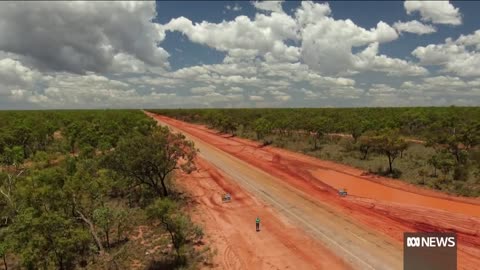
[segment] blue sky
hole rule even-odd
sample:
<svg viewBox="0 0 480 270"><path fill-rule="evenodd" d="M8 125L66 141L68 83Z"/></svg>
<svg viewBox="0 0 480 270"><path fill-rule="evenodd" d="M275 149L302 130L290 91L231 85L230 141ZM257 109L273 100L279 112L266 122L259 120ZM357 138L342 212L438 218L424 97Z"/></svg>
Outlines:
<svg viewBox="0 0 480 270"><path fill-rule="evenodd" d="M218 23L224 20L232 20L239 15L245 15L253 19L257 9L248 1L157 1L157 15L154 21L165 24L174 18L183 16L188 18L193 22L198 22L206 21ZM381 48L379 52L398 57L409 57L411 52L416 46L440 43L449 37L457 38L461 34L469 34L480 28L480 18L477 13L480 8L480 1L457 1L451 4L459 8L462 12L463 25L453 27L449 25L438 25L438 32L430 35L418 35L406 33L397 41ZM391 25L398 21L421 20L421 16L417 14L407 15L403 7L403 1L329 1L333 17L337 19L352 19L356 24L366 28L374 27L381 20ZM188 38L182 38L181 34L177 32L167 33L167 38L163 41L162 46L173 55L170 60L172 67L179 68L204 63L219 63L225 55L208 47L189 42ZM301 5L301 1L287 1L282 5L286 13L292 15L292 9L296 9ZM241 6L241 11L226 10L227 6ZM313 1L321 4L327 1ZM176 50L181 48L181 52Z"/></svg>
<svg viewBox="0 0 480 270"><path fill-rule="evenodd" d="M373 106L440 106L457 105L478 106L480 102L480 34L480 2L472 1L331 1L288 1L282 2L224 1L90 2L0 2L0 109L64 108L227 107L340 107Z"/></svg>

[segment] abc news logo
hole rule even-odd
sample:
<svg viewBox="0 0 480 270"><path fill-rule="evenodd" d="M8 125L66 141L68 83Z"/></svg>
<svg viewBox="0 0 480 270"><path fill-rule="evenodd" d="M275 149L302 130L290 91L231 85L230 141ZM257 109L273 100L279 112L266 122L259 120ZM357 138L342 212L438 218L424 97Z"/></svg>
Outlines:
<svg viewBox="0 0 480 270"><path fill-rule="evenodd" d="M449 236L451 237L435 237L431 236L429 237L407 237L406 240L407 247L455 247L456 245L456 241L455 237Z"/></svg>
<svg viewBox="0 0 480 270"><path fill-rule="evenodd" d="M444 270L457 270L457 241L456 234L452 233L404 233L404 270L423 270L427 269Z"/></svg>

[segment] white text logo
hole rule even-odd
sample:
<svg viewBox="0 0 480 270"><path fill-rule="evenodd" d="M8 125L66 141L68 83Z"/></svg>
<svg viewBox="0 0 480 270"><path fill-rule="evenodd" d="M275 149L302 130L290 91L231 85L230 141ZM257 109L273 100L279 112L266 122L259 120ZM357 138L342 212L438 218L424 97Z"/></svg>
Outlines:
<svg viewBox="0 0 480 270"><path fill-rule="evenodd" d="M455 238L453 237L407 237L407 247L455 247Z"/></svg>

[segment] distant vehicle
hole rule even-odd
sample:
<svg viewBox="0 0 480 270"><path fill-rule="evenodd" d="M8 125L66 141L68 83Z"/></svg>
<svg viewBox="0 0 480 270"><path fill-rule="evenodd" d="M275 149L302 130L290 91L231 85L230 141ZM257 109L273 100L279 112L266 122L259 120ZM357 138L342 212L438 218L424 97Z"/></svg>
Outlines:
<svg viewBox="0 0 480 270"><path fill-rule="evenodd" d="M222 197L222 202L230 202L231 200L231 195L229 193L225 193Z"/></svg>
<svg viewBox="0 0 480 270"><path fill-rule="evenodd" d="M343 197L347 196L347 192L345 188L341 188L343 189L339 189L338 192L339 196Z"/></svg>

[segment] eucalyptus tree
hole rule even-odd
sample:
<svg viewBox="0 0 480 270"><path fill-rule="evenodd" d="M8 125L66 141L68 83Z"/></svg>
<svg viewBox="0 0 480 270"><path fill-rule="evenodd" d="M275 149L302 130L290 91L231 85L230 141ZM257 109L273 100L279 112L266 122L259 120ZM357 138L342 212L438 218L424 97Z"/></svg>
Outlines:
<svg viewBox="0 0 480 270"><path fill-rule="evenodd" d="M104 162L105 166L110 169L138 184L146 186L153 190L159 196L164 197L169 195L169 191L166 181L173 171L180 170L188 173L192 172L195 168L194 160L196 156L197 150L194 146L193 142L186 140L184 135L178 133L174 134L166 127L158 127L148 136L135 135L124 139L119 143L118 147L107 156Z"/></svg>

